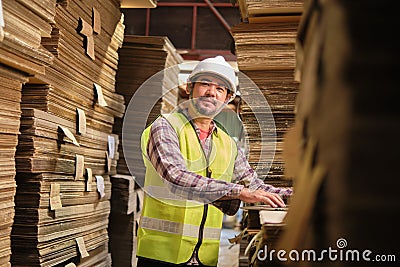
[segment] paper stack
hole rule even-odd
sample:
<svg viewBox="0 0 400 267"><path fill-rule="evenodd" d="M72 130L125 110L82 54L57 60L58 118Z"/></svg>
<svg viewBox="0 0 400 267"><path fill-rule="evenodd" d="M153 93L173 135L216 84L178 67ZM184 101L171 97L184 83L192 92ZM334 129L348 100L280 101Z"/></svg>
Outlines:
<svg viewBox="0 0 400 267"><path fill-rule="evenodd" d="M50 36L51 28L50 23L54 22L56 0L35 1L17 0L2 0L0 4L0 117L0 190L1 194L0 201L0 211L2 218L0 225L0 266L10 266L11 244L11 228L13 224L16 186L15 177L16 170L15 161L15 155L19 132L21 111L20 105L22 85L28 81L28 76L44 72L45 67L52 63L54 56L41 46L41 37Z"/></svg>
<svg viewBox="0 0 400 267"><path fill-rule="evenodd" d="M139 180L143 180L144 176L144 169L140 145L140 137L145 127L157 118L160 114L168 112L175 108L178 102L178 79L179 69L178 64L183 62L183 58L177 52L173 45L167 37L125 35L123 46L119 51L120 58L116 82L116 91L124 96L125 100L125 104L128 108L123 120L117 119L115 124L114 131L122 139L123 126L126 131L123 141L118 149L121 156L117 166L117 170L118 174L131 174L127 166L127 160L134 171L133 175ZM122 150L122 143L124 144L124 150Z"/></svg>
<svg viewBox="0 0 400 267"><path fill-rule="evenodd" d="M249 144L250 148L249 159L250 164L256 169L260 177L266 177L265 182L278 186L291 186L291 181L284 178L282 151L283 137L287 129L294 123L295 101L299 85L294 79L295 57L295 43L298 25L298 21L286 21L253 24L241 23L232 28L233 36L235 41L238 66L244 77L250 78L252 82L247 81L239 76L241 83L241 90L245 104L242 113L244 125L249 137ZM276 149L273 159L262 156L262 151L269 153L274 153L272 134L274 123L276 132ZM267 137L260 134L267 132ZM269 107L265 103L266 99ZM273 117L269 116L272 112Z"/></svg>
<svg viewBox="0 0 400 267"><path fill-rule="evenodd" d="M110 249L112 257L113 266L136 266L136 232L141 210L143 198L143 191L137 185L133 176L116 174L111 177L112 188L110 221L109 225L110 245Z"/></svg>
<svg viewBox="0 0 400 267"><path fill-rule="evenodd" d="M53 55L41 46L41 37L50 36L51 31L51 27L50 23L54 23L56 0L44 0L40 1L36 0L31 1L23 0L3 0L3 14L2 18L5 22L0 21L0 62L29 74L44 73L45 67L51 64L53 60Z"/></svg>
<svg viewBox="0 0 400 267"><path fill-rule="evenodd" d="M298 27L302 11L302 0L289 1L285 0L267 1L239 0L239 6L243 22L233 27L232 32L235 43L238 67L244 76L252 81L241 78L241 90L245 104L242 113L244 126L249 136L249 162L265 182L280 187L292 187L292 177L285 177L283 154L283 138L288 129L294 124L295 114L295 103L299 87L299 83L295 80L296 52L295 46ZM273 245L280 235L279 226L271 226L262 233L267 235L267 240L261 241ZM258 252L255 248L249 256L249 264L260 264L253 255ZM252 220L249 216L249 224L257 220L257 230L261 227L258 216Z"/></svg>
<svg viewBox="0 0 400 267"><path fill-rule="evenodd" d="M293 18L293 16L298 16L302 13L304 0L238 0L242 20L251 23L263 23L271 19L271 16L275 15L279 16L278 20L289 20Z"/></svg>
<svg viewBox="0 0 400 267"><path fill-rule="evenodd" d="M21 134L16 154L17 174L16 214L12 235L12 266L48 266L74 264L78 266L111 266L111 256L108 250L108 219L110 211L111 184L109 176L116 173L119 139L112 131L115 116L121 118L125 109L123 96L115 93L115 79L118 63L118 49L122 46L124 29L123 20L118 1L58 1L49 37L43 37L40 43L54 55L54 62L42 72L36 74L23 86L22 101Z"/></svg>
<svg viewBox="0 0 400 267"><path fill-rule="evenodd" d="M0 266L9 266L11 250L11 227L13 223L14 215L14 198L16 185L15 180L15 175L16 171L15 164L15 154L18 138L21 111L20 106L22 84L27 81L26 76L4 65L0 65L0 127L0 213L2 217L0 221Z"/></svg>

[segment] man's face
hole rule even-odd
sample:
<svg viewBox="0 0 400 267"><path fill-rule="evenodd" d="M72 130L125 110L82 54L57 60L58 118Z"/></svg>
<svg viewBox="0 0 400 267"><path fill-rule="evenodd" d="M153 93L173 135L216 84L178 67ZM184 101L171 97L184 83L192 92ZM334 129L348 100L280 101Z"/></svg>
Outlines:
<svg viewBox="0 0 400 267"><path fill-rule="evenodd" d="M224 81L215 77L207 75L205 75L197 78L191 93L192 102L194 107L199 114L211 118L218 114L222 108L225 102L227 102L231 96Z"/></svg>

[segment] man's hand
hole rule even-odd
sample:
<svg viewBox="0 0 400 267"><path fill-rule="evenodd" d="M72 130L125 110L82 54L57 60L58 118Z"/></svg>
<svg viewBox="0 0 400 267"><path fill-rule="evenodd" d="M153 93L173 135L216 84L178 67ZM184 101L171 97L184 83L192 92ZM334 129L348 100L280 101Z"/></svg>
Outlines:
<svg viewBox="0 0 400 267"><path fill-rule="evenodd" d="M271 205L271 207L285 207L285 204L281 197L278 194L267 192L263 190L256 190L252 191L247 188L243 188L238 198L244 202L251 203L255 203L260 202Z"/></svg>

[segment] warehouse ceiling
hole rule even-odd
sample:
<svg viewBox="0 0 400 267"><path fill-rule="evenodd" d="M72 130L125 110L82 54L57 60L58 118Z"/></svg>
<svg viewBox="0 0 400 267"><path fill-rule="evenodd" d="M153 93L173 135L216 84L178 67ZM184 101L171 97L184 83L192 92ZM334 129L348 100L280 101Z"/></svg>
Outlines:
<svg viewBox="0 0 400 267"><path fill-rule="evenodd" d="M229 29L240 22L240 14L238 6L233 6L230 0L215 0L211 2L208 0L196 0L192 1L184 0L159 0L155 8L122 8L125 18L125 34L130 35L159 36L167 36L185 59L189 59L200 60L207 57L219 54L223 55L226 59L232 61L236 59L234 52L234 42ZM128 5L130 1L122 1L123 7ZM140 0L150 2L153 0Z"/></svg>

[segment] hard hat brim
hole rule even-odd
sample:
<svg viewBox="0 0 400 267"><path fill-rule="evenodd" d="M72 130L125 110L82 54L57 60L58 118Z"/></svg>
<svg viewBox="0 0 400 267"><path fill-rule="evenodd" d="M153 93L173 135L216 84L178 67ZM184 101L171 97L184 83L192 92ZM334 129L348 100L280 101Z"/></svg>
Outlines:
<svg viewBox="0 0 400 267"><path fill-rule="evenodd" d="M199 77L202 76L211 76L219 79L223 81L229 91L229 93L236 94L236 88L234 87L233 86L230 81L225 78L225 77L218 73L216 72L208 71L206 72L202 72L195 75L188 80L191 82L196 82Z"/></svg>

